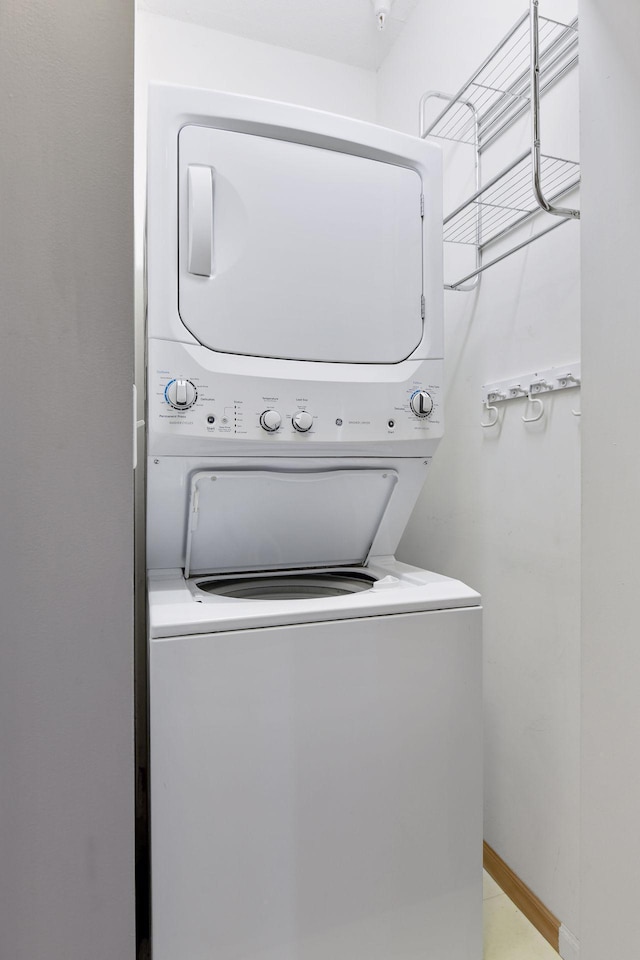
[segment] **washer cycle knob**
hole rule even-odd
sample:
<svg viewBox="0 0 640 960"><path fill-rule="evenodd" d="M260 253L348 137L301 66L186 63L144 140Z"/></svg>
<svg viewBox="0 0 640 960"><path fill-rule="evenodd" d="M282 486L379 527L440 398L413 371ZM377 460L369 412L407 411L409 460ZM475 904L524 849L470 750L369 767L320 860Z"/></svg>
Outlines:
<svg viewBox="0 0 640 960"><path fill-rule="evenodd" d="M306 411L299 411L292 416L292 424L295 430L302 433L309 431L312 425L313 421L312 415Z"/></svg>
<svg viewBox="0 0 640 960"><path fill-rule="evenodd" d="M276 432L280 427L282 418L279 412L273 409L268 409L261 414L260 419L260 424L263 429L268 432Z"/></svg>
<svg viewBox="0 0 640 960"><path fill-rule="evenodd" d="M432 398L429 393L423 390L418 390L410 397L410 406L412 411L417 417L424 418L428 417L432 412L434 404Z"/></svg>
<svg viewBox="0 0 640 960"><path fill-rule="evenodd" d="M197 392L195 386L191 381L183 379L175 379L170 381L165 390L165 398L172 407L179 410L184 410L190 408L195 402L197 398Z"/></svg>

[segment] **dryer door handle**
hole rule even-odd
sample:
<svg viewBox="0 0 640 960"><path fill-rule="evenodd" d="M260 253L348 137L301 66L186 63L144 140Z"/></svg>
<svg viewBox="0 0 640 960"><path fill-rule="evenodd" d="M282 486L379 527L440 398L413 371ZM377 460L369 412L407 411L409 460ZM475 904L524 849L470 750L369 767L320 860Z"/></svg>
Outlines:
<svg viewBox="0 0 640 960"><path fill-rule="evenodd" d="M213 171L211 167L198 165L189 165L188 170L188 269L189 273L210 278L213 274Z"/></svg>

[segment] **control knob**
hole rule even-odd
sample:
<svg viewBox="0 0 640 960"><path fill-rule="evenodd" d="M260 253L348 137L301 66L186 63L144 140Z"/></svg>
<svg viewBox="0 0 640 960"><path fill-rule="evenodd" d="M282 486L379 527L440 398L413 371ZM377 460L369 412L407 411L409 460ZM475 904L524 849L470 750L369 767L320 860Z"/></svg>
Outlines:
<svg viewBox="0 0 640 960"><path fill-rule="evenodd" d="M295 430L302 433L309 431L313 422L313 418L311 414L306 411L299 411L292 416L292 424Z"/></svg>
<svg viewBox="0 0 640 960"><path fill-rule="evenodd" d="M280 427L282 418L279 412L274 409L267 409L260 416L260 424L263 429L268 432L276 432Z"/></svg>
<svg viewBox="0 0 640 960"><path fill-rule="evenodd" d="M422 418L429 417L432 412L434 404L432 398L428 392L423 390L418 390L410 397L410 407L412 411L417 417Z"/></svg>
<svg viewBox="0 0 640 960"><path fill-rule="evenodd" d="M195 386L191 381L183 379L173 379L167 386L165 390L165 397L168 403L174 408L178 410L185 410L191 407L197 399L197 392Z"/></svg>

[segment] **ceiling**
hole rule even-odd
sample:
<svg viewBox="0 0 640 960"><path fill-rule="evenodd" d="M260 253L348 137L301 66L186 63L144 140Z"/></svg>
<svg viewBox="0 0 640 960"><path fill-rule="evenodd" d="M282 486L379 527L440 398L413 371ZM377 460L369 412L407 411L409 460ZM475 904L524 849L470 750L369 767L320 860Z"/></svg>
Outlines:
<svg viewBox="0 0 640 960"><path fill-rule="evenodd" d="M404 23L419 0L395 0L383 31L378 30L371 0L137 0L140 9L172 18L199 24L225 32L372 70L378 68L402 30Z"/></svg>

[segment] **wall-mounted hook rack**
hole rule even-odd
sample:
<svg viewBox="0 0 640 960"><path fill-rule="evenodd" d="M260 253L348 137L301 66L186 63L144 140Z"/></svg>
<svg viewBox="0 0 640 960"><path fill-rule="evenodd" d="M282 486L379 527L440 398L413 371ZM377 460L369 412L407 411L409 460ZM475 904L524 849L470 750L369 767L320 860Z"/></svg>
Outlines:
<svg viewBox="0 0 640 960"><path fill-rule="evenodd" d="M549 393L578 388L581 384L581 366L579 361L513 377L483 385L482 390L482 402L488 410L496 403L520 399L524 399L537 407L536 416L521 418L527 422L540 419L543 414L541 396Z"/></svg>

